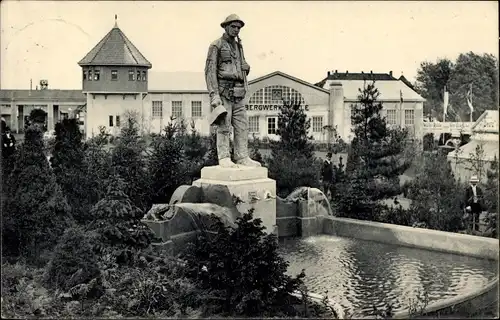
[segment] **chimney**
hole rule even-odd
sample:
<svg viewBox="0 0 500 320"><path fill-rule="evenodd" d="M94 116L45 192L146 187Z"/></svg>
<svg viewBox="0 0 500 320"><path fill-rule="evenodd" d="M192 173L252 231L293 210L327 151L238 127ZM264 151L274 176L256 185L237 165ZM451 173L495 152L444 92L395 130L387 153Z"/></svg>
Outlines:
<svg viewBox="0 0 500 320"><path fill-rule="evenodd" d="M335 72L336 75L338 73L336 69Z"/></svg>
<svg viewBox="0 0 500 320"><path fill-rule="evenodd" d="M392 78L393 76L393 71L391 71L393 70L389 71L389 74Z"/></svg>
<svg viewBox="0 0 500 320"><path fill-rule="evenodd" d="M32 89L32 79L30 79L30 92Z"/></svg>
<svg viewBox="0 0 500 320"><path fill-rule="evenodd" d="M327 73L328 78L329 77L331 73L330 72L329 70Z"/></svg>
<svg viewBox="0 0 500 320"><path fill-rule="evenodd" d="M364 74L364 71L361 71L362 74Z"/></svg>
<svg viewBox="0 0 500 320"><path fill-rule="evenodd" d="M370 70L370 74L373 74L372 70Z"/></svg>
<svg viewBox="0 0 500 320"><path fill-rule="evenodd" d="M345 74L347 75L348 74L348 70L347 69Z"/></svg>

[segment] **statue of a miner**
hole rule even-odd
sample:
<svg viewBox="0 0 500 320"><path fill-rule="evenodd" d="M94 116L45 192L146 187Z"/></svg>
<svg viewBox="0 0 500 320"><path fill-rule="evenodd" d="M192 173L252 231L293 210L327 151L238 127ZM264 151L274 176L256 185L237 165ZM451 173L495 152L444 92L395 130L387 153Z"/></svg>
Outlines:
<svg viewBox="0 0 500 320"><path fill-rule="evenodd" d="M250 67L245 60L239 35L240 29L246 24L235 14L231 14L220 25L226 30L222 37L216 40L210 45L206 62L205 73L207 88L209 92L212 109L209 120L210 124L217 126L217 149L219 165L223 167L236 167L240 165L254 167L261 167L260 163L249 158L248 145L248 122L244 100L248 88L247 77ZM230 140L231 126L234 130L234 163L231 159L230 150Z"/></svg>

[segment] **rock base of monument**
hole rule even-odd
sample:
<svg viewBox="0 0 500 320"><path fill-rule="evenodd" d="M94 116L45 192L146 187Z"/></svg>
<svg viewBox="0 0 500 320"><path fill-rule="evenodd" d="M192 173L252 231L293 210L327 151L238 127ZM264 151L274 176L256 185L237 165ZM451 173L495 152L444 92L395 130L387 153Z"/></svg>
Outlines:
<svg viewBox="0 0 500 320"><path fill-rule="evenodd" d="M268 170L264 167L252 167L240 166L236 168L225 168L218 166L204 167L201 171L201 178L193 182L193 186L197 186L201 188L205 188L212 185L222 185L227 187L233 196L239 198L241 202L237 206L238 211L242 214L248 212L249 209L254 209L253 214L254 218L260 218L267 233L273 233L277 235L276 216L276 181L272 179L268 178Z"/></svg>

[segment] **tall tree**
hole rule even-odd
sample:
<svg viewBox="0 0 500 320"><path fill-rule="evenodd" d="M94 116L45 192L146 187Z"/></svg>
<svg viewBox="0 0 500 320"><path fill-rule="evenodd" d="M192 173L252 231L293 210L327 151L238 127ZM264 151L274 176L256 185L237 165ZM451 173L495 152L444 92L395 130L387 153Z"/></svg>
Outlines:
<svg viewBox="0 0 500 320"><path fill-rule="evenodd" d="M286 196L299 186L304 186L317 187L319 183L319 171L320 165L315 157L312 142L308 132L310 128L310 121L307 117L300 102L293 101L289 102L285 102L278 117L278 124L277 133L280 137L280 141L273 141L271 144L271 157L267 158L265 162L269 164L269 173L270 177L276 180L278 193L281 196Z"/></svg>
<svg viewBox="0 0 500 320"><path fill-rule="evenodd" d="M44 251L52 248L65 230L73 222L68 204L56 180L43 151L42 133L39 127L30 126L25 133L25 139L18 152L15 167L8 179L7 188L7 197L2 211L3 217L2 230L4 253L17 254L36 260L41 257Z"/></svg>
<svg viewBox="0 0 500 320"><path fill-rule="evenodd" d="M65 119L55 125L55 142L54 147L50 161L57 182L61 187L72 209L73 215L77 221L84 223L90 219L89 212L94 198L96 197L91 195L94 191L89 184L89 179L88 170L85 160L84 146L82 140L83 136L76 119Z"/></svg>
<svg viewBox="0 0 500 320"><path fill-rule="evenodd" d="M470 110L467 103L467 94L472 84L472 103L474 108L473 117L474 122L485 110L498 109L498 90L499 86L498 79L498 60L494 55L488 54L479 55L472 52L459 55L454 66L449 82L450 94L450 103L458 112L463 121L469 121Z"/></svg>
<svg viewBox="0 0 500 320"><path fill-rule="evenodd" d="M153 203L168 203L176 188L183 184L188 184L191 180L190 174L191 166L184 151L184 133L178 123L171 121L164 129L165 134L156 136L151 143L152 151L150 158L150 171L152 191L151 191Z"/></svg>
<svg viewBox="0 0 500 320"><path fill-rule="evenodd" d="M414 222L424 222L429 228L446 231L456 231L460 230L462 213L460 207L463 195L463 191L459 182L457 182L452 172L451 166L446 157L446 154L438 153L427 153L423 159L423 165L417 169L416 177L412 182L410 186L410 193L412 197L412 202L411 209L414 218Z"/></svg>
<svg viewBox="0 0 500 320"><path fill-rule="evenodd" d="M445 59L438 59L436 63L426 61L421 63L419 69L417 70L416 83L416 89L426 100L424 103L424 114L430 114L437 117L438 119L442 120L443 112L443 101L444 87L448 84L453 68L453 64L449 59L443 58Z"/></svg>
<svg viewBox="0 0 500 320"><path fill-rule="evenodd" d="M347 177L345 185L341 186L341 190L349 190L349 196L336 199L341 206L340 211L348 214L352 217L364 219L375 219L377 213L375 209L378 200L386 199L400 194L399 177L409 166L411 162L405 155L409 138L407 130L400 128L388 128L385 120L380 113L383 107L381 102L377 101L379 93L374 82L370 84L365 83L363 90L359 89L360 93L358 98L359 104L354 105L352 117L354 136L349 149L346 170Z"/></svg>
<svg viewBox="0 0 500 320"><path fill-rule="evenodd" d="M117 139L118 141L112 152L112 161L114 173L120 176L125 182L126 188L125 192L135 206L139 207L142 210L146 210L150 204L150 199L149 178L147 169L146 152L146 143L139 134L139 127L136 118L129 116L126 120L125 126L122 127L120 135Z"/></svg>

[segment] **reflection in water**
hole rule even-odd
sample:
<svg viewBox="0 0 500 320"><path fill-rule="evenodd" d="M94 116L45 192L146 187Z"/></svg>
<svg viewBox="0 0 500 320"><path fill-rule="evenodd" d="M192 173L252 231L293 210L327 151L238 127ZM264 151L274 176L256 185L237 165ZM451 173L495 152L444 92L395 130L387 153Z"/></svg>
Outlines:
<svg viewBox="0 0 500 320"><path fill-rule="evenodd" d="M329 296L342 305L349 313L367 316L373 314L373 305L380 309L390 303L396 312L408 308L410 299L415 299L418 293L426 291L430 303L478 289L486 285L497 273L496 262L469 257L396 246L361 240L322 235L304 239L281 240L281 250L289 264L289 273L295 275L305 268L306 282L310 291L321 294L328 290Z"/></svg>

